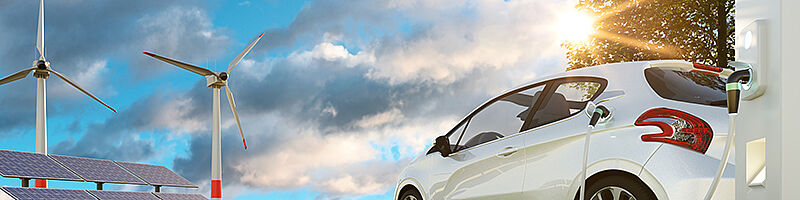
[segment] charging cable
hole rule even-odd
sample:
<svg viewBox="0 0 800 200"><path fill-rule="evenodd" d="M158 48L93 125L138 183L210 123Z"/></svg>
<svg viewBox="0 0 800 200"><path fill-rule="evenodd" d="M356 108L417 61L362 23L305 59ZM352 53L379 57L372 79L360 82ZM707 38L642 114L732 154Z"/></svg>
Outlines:
<svg viewBox="0 0 800 200"><path fill-rule="evenodd" d="M583 162L581 176L580 196L579 199L584 200L585 196L585 192L587 168L587 164L589 148L591 132L595 126L601 118L605 118L609 116L610 112L607 108L601 105L596 107L593 112L585 135L585 143L583 155Z"/></svg>
<svg viewBox="0 0 800 200"><path fill-rule="evenodd" d="M731 145L734 141L735 127L735 122L737 117L740 98L740 92L741 84L749 82L750 76L750 72L747 70L740 70L731 74L729 77L726 85L727 101L730 122L729 125L729 132L722 159L715 177L704 199L706 200L710 200L714 193L718 185L727 163L731 149Z"/></svg>

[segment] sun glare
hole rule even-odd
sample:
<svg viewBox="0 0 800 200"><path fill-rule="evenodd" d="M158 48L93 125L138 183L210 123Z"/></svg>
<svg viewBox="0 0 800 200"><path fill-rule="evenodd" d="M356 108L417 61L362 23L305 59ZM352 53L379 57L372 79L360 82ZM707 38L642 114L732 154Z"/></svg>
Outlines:
<svg viewBox="0 0 800 200"><path fill-rule="evenodd" d="M562 37L562 40L570 42L585 42L589 40L591 35L594 34L594 26L595 18L592 17L582 12L573 11L571 12L566 12L561 16L557 26L559 27L558 31L560 36Z"/></svg>

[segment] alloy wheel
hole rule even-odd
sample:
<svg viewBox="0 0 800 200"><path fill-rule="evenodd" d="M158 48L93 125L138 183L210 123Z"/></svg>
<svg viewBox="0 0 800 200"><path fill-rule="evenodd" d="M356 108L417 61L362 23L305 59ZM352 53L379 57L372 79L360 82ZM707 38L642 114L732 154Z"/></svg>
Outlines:
<svg viewBox="0 0 800 200"><path fill-rule="evenodd" d="M403 200L418 200L417 198L412 195L408 195L404 197Z"/></svg>
<svg viewBox="0 0 800 200"><path fill-rule="evenodd" d="M608 186L601 189L594 193L590 199L591 200L636 200L636 198L627 190L623 188L615 186Z"/></svg>

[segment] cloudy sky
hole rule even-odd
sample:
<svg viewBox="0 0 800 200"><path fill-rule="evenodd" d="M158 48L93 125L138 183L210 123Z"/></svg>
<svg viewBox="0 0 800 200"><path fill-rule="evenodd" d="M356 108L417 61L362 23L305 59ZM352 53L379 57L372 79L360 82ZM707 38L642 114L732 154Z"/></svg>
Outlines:
<svg viewBox="0 0 800 200"><path fill-rule="evenodd" d="M562 71L566 68L559 19L573 7L575 0L450 0L438 1L416 0L286 0L147 0L125 1L89 0L45 1L47 56L54 69L68 76L117 109L120 113L114 114L56 78L48 78L48 153L157 164L167 166L202 187L195 190L164 189L177 192L196 192L209 196L211 93L202 77L144 56L141 51L149 51L220 71L254 38L264 31L264 38L231 74L229 82L236 99L248 143L248 150L243 150L226 98L222 96L223 171L224 197L240 199L388 199L393 195L397 174L417 154L429 146L435 136L445 133L465 114L484 100L502 91L542 76ZM0 77L28 67L38 57L35 49L38 0L0 0ZM0 149L34 151L35 79L29 77L0 87ZM93 189L94 184L51 181L50 187ZM0 185L18 186L19 180L2 178ZM114 185L116 189L146 190L151 188Z"/></svg>

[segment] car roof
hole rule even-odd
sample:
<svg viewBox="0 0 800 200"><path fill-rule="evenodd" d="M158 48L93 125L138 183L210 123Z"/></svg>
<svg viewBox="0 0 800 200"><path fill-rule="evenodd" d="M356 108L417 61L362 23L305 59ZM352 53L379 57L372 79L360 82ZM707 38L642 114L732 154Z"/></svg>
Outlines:
<svg viewBox="0 0 800 200"><path fill-rule="evenodd" d="M526 86L544 81L560 78L574 76L598 76L602 78L602 74L611 72L619 70L635 70L637 69L642 70L648 67L652 64L657 63L673 63L686 64L691 65L691 63L685 61L673 60L659 60L655 61L641 61L631 62L613 63L581 68L577 69L553 74L537 78L533 80L504 91L495 96L497 96L513 91Z"/></svg>

